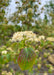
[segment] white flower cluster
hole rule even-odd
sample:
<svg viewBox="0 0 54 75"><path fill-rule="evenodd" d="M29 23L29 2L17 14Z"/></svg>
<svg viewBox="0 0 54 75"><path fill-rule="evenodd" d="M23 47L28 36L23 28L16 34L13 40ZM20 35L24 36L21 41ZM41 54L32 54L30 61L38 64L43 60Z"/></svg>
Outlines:
<svg viewBox="0 0 54 75"><path fill-rule="evenodd" d="M13 42L20 41L24 40L24 35L28 41L36 41L37 42L41 40L41 39L45 39L45 36L41 36L37 37L36 34L31 31L24 31L22 32L18 32L14 33L12 38L11 41Z"/></svg>

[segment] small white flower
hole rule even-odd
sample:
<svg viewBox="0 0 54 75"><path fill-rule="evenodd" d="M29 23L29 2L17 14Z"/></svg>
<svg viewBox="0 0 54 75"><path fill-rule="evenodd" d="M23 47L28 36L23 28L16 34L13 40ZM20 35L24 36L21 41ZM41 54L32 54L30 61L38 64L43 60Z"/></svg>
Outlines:
<svg viewBox="0 0 54 75"><path fill-rule="evenodd" d="M29 41L34 41L33 38L30 38Z"/></svg>
<svg viewBox="0 0 54 75"><path fill-rule="evenodd" d="M45 36L41 35L42 36L39 36L40 41L42 38L44 41L45 37Z"/></svg>
<svg viewBox="0 0 54 75"><path fill-rule="evenodd" d="M35 54L37 51L39 54L39 50L35 50Z"/></svg>
<svg viewBox="0 0 54 75"><path fill-rule="evenodd" d="M7 51L2 51L2 54L7 54Z"/></svg>
<svg viewBox="0 0 54 75"><path fill-rule="evenodd" d="M41 68L41 64L38 64L38 68L40 69Z"/></svg>
<svg viewBox="0 0 54 75"><path fill-rule="evenodd" d="M34 41L39 42L38 38L35 38Z"/></svg>
<svg viewBox="0 0 54 75"><path fill-rule="evenodd" d="M13 51L11 47L8 47L7 50Z"/></svg>

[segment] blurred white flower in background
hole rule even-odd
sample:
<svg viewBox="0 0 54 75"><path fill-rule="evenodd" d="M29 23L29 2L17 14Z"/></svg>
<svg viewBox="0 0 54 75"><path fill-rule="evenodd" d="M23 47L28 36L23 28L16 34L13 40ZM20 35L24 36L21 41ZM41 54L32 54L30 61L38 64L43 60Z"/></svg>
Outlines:
<svg viewBox="0 0 54 75"><path fill-rule="evenodd" d="M9 72L5 75L13 75L11 74L13 73Z"/></svg>
<svg viewBox="0 0 54 75"><path fill-rule="evenodd" d="M44 73L43 75L48 75L48 73Z"/></svg>
<svg viewBox="0 0 54 75"><path fill-rule="evenodd" d="M6 75L7 73L7 71L2 71L2 75Z"/></svg>
<svg viewBox="0 0 54 75"><path fill-rule="evenodd" d="M54 41L54 37L48 37L47 40L50 41Z"/></svg>
<svg viewBox="0 0 54 75"><path fill-rule="evenodd" d="M3 71L2 70L2 75L12 75L12 73L11 72Z"/></svg>

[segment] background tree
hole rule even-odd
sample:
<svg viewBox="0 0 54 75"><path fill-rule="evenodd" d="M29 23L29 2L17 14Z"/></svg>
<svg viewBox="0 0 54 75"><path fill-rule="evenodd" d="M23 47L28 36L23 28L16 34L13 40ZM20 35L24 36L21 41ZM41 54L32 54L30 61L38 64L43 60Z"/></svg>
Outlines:
<svg viewBox="0 0 54 75"><path fill-rule="evenodd" d="M40 14L42 11L38 9L40 4L42 3L38 0L22 0L14 2L18 5L16 7L17 11L13 14L14 15L10 17L10 21L11 21L15 24L21 23L19 22L21 21L23 28L26 24L26 27L30 28L32 25L32 23L37 23L36 19ZM41 9L42 9L42 8L41 7Z"/></svg>
<svg viewBox="0 0 54 75"><path fill-rule="evenodd" d="M4 22L5 23L7 23L8 22L5 16L4 17L5 13L5 10L6 8L9 4L10 0L0 0L0 24Z"/></svg>
<svg viewBox="0 0 54 75"><path fill-rule="evenodd" d="M45 5L45 14L47 18L48 21L48 18L51 19L52 25L54 25L54 5L53 0L48 1ZM49 19L49 21L50 21L50 20Z"/></svg>

